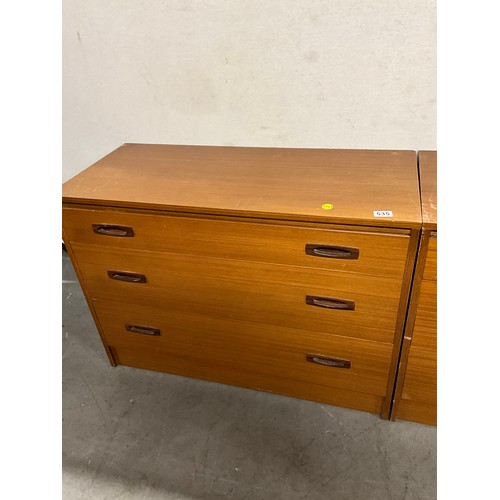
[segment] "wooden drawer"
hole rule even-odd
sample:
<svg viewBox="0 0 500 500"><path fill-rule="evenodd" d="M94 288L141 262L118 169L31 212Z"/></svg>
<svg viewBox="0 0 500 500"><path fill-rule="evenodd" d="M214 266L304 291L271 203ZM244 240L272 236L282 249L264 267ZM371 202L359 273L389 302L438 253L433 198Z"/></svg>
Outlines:
<svg viewBox="0 0 500 500"><path fill-rule="evenodd" d="M170 252L182 254L284 264L338 270L382 276L401 277L404 271L409 241L408 231L396 230L387 233L371 231L325 229L325 225L300 226L296 225L259 222L241 222L219 219L172 216L105 210L63 208L63 224L66 238L69 242L94 244L119 248ZM330 258L306 254L306 245L312 244L345 247L359 251L358 259ZM133 236L113 236L98 234L92 229L94 225L113 225L131 228Z"/></svg>
<svg viewBox="0 0 500 500"><path fill-rule="evenodd" d="M404 383L402 397L403 400L417 401L430 405L437 405L437 355L436 351L416 348L412 346L410 350Z"/></svg>
<svg viewBox="0 0 500 500"><path fill-rule="evenodd" d="M95 300L94 305L108 344L117 348L122 347L167 354L181 358L188 364L195 364L200 360L208 359L214 364L262 373L263 377L271 375L323 385L383 396L386 391L387 378L392 352L392 345L270 325L175 312L133 304L113 303ZM332 363L336 366L327 366L320 363ZM325 361L321 356L334 359Z"/></svg>
<svg viewBox="0 0 500 500"><path fill-rule="evenodd" d="M427 404L419 401L405 400L401 400L398 410L398 418L400 419L431 425L437 425L437 406L434 404Z"/></svg>
<svg viewBox="0 0 500 500"><path fill-rule="evenodd" d="M392 343L398 310L401 280L308 268L253 262L207 258L201 259L195 256L153 252L144 252L74 244L73 248L87 289L92 298L115 301L124 301L142 305L151 305L168 310L219 317L223 317L309 330ZM134 283L118 281L109 277L109 271L140 273L145 276L146 283ZM340 299L354 304L354 310L332 309L308 304L305 298L309 297L320 297L315 302L321 305L334 305L328 299Z"/></svg>
<svg viewBox="0 0 500 500"><path fill-rule="evenodd" d="M424 270L423 279L437 281L437 233L434 231L432 231L429 238L429 242Z"/></svg>
<svg viewBox="0 0 500 500"><path fill-rule="evenodd" d="M194 362L163 351L156 351L121 345L110 347L114 358L118 364L139 368L164 372L237 386L291 396L303 399L375 413L381 413L384 398L380 396L325 386L277 376L264 376L258 372L225 366L216 363L212 363L210 359L199 359Z"/></svg>
<svg viewBox="0 0 500 500"><path fill-rule="evenodd" d="M437 350L437 281L422 281L414 326L411 346L426 349Z"/></svg>

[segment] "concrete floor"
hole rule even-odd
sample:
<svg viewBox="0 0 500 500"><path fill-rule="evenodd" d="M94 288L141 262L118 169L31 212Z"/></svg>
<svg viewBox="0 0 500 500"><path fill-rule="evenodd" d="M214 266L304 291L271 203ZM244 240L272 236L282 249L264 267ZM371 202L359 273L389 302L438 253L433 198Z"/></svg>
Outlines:
<svg viewBox="0 0 500 500"><path fill-rule="evenodd" d="M254 500L277 499L400 500L436 498L436 428L407 422L387 422L371 414L255 391L125 367L112 368L108 362L67 254L63 251L62 263L63 275L63 499L144 499L223 499Z"/></svg>

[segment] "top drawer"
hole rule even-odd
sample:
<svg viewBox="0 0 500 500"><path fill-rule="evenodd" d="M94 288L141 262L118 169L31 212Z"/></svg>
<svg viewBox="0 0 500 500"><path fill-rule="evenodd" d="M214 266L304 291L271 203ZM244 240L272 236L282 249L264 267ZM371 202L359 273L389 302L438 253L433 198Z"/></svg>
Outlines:
<svg viewBox="0 0 500 500"><path fill-rule="evenodd" d="M219 219L188 217L97 209L84 209L63 207L63 226L67 242L88 243L130 249L143 249L193 255L252 261L266 262L395 277L403 275L410 236L405 231L383 232L336 229L275 223L234 221Z"/></svg>

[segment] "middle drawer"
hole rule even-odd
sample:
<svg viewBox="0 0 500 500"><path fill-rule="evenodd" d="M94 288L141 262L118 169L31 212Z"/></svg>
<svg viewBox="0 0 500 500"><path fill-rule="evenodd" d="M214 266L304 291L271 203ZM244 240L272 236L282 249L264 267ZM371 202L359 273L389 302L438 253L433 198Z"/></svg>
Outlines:
<svg viewBox="0 0 500 500"><path fill-rule="evenodd" d="M400 297L401 279L386 278L294 266L181 255L158 252L135 251L77 244L72 245L83 279L92 298L153 306L173 311L188 312L302 329L392 343L396 322ZM142 282L133 282L139 275Z"/></svg>

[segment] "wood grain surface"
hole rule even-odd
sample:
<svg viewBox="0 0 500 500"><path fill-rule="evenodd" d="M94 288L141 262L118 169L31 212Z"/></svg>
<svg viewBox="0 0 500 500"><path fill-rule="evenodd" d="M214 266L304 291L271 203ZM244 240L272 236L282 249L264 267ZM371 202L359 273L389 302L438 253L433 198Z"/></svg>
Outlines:
<svg viewBox="0 0 500 500"><path fill-rule="evenodd" d="M365 411L372 413L380 413L383 401L381 396L315 384L295 379L289 379L278 376L264 376L258 371L222 366L207 359L192 360L163 352L127 346L112 346L111 350L118 364L139 368L164 372L211 381L291 396L303 399Z"/></svg>
<svg viewBox="0 0 500 500"><path fill-rule="evenodd" d="M412 347L416 347L430 350L435 352L437 348L437 281L423 280L421 285L419 299L412 336Z"/></svg>
<svg viewBox="0 0 500 500"><path fill-rule="evenodd" d="M205 359L224 366L259 372L265 374L385 396L388 370L391 360L392 345L277 326L231 319L219 318L193 313L184 313L146 306L95 300L94 304L105 333L109 346L123 346L166 353L193 360ZM350 361L351 368L340 368L320 365L305 361L308 354L339 358ZM150 326L161 331L158 337L127 331L126 325Z"/></svg>
<svg viewBox="0 0 500 500"><path fill-rule="evenodd" d="M404 333L404 339L401 352L390 418L394 420L400 418L436 426L437 421L436 398L437 384L436 380L437 368L437 280L423 280L424 271L429 265L427 260L429 244L433 239L429 230L423 230L421 238ZM433 258L431 253L430 267L432 267Z"/></svg>
<svg viewBox="0 0 500 500"><path fill-rule="evenodd" d="M409 234L396 233L339 229L325 223L320 227L305 224L299 225L250 222L149 214L106 210L63 208L63 222L67 237L71 242L111 246L116 248L161 251L206 257L213 257L294 265L400 278L404 272L409 240ZM351 247L359 250L359 257L354 260L326 258L306 255L305 245L318 244ZM134 237L118 237L96 234L92 229L93 224L112 224L129 226L133 229Z"/></svg>
<svg viewBox="0 0 500 500"><path fill-rule="evenodd" d="M390 418L394 421L398 418L437 426L437 151L420 151L418 155L422 210L422 232L413 282L398 370Z"/></svg>
<svg viewBox="0 0 500 500"><path fill-rule="evenodd" d="M418 156L419 171L421 195L422 213L423 226L427 229L433 230L437 230L437 151L419 151Z"/></svg>
<svg viewBox="0 0 500 500"><path fill-rule="evenodd" d="M104 247L73 244L73 249L78 260L86 287L93 298L131 302L144 305L154 304L158 307L173 309L186 312L190 311L222 317L238 317L244 320L287 326L392 343L397 317L402 280L294 266L210 258L199 259L194 256L154 252L127 251ZM355 301L355 310L332 310L307 304L306 295ZM147 283L130 283L109 279L108 270L144 274Z"/></svg>
<svg viewBox="0 0 500 500"><path fill-rule="evenodd" d="M423 278L425 280L437 281L437 231L431 231L430 233L426 233L426 238L428 234L428 244L427 253L425 259L425 264Z"/></svg>
<svg viewBox="0 0 500 500"><path fill-rule="evenodd" d="M426 404L437 405L437 352L427 349L422 349L412 346L410 352L406 374L405 383L403 389L402 400L418 401Z"/></svg>
<svg viewBox="0 0 500 500"><path fill-rule="evenodd" d="M421 216L415 151L294 149L166 145L125 144L67 182L63 186L63 201L69 203L150 208L182 212L239 215L293 220L318 221L391 227L418 228L421 223ZM385 218L374 217L373 211L393 211L393 217ZM326 204L332 205L332 209L324 210Z"/></svg>
<svg viewBox="0 0 500 500"><path fill-rule="evenodd" d="M400 403L398 411L398 419L412 421L418 423L435 426L437 425L437 408L436 404L430 403L430 404L420 401L404 399Z"/></svg>

